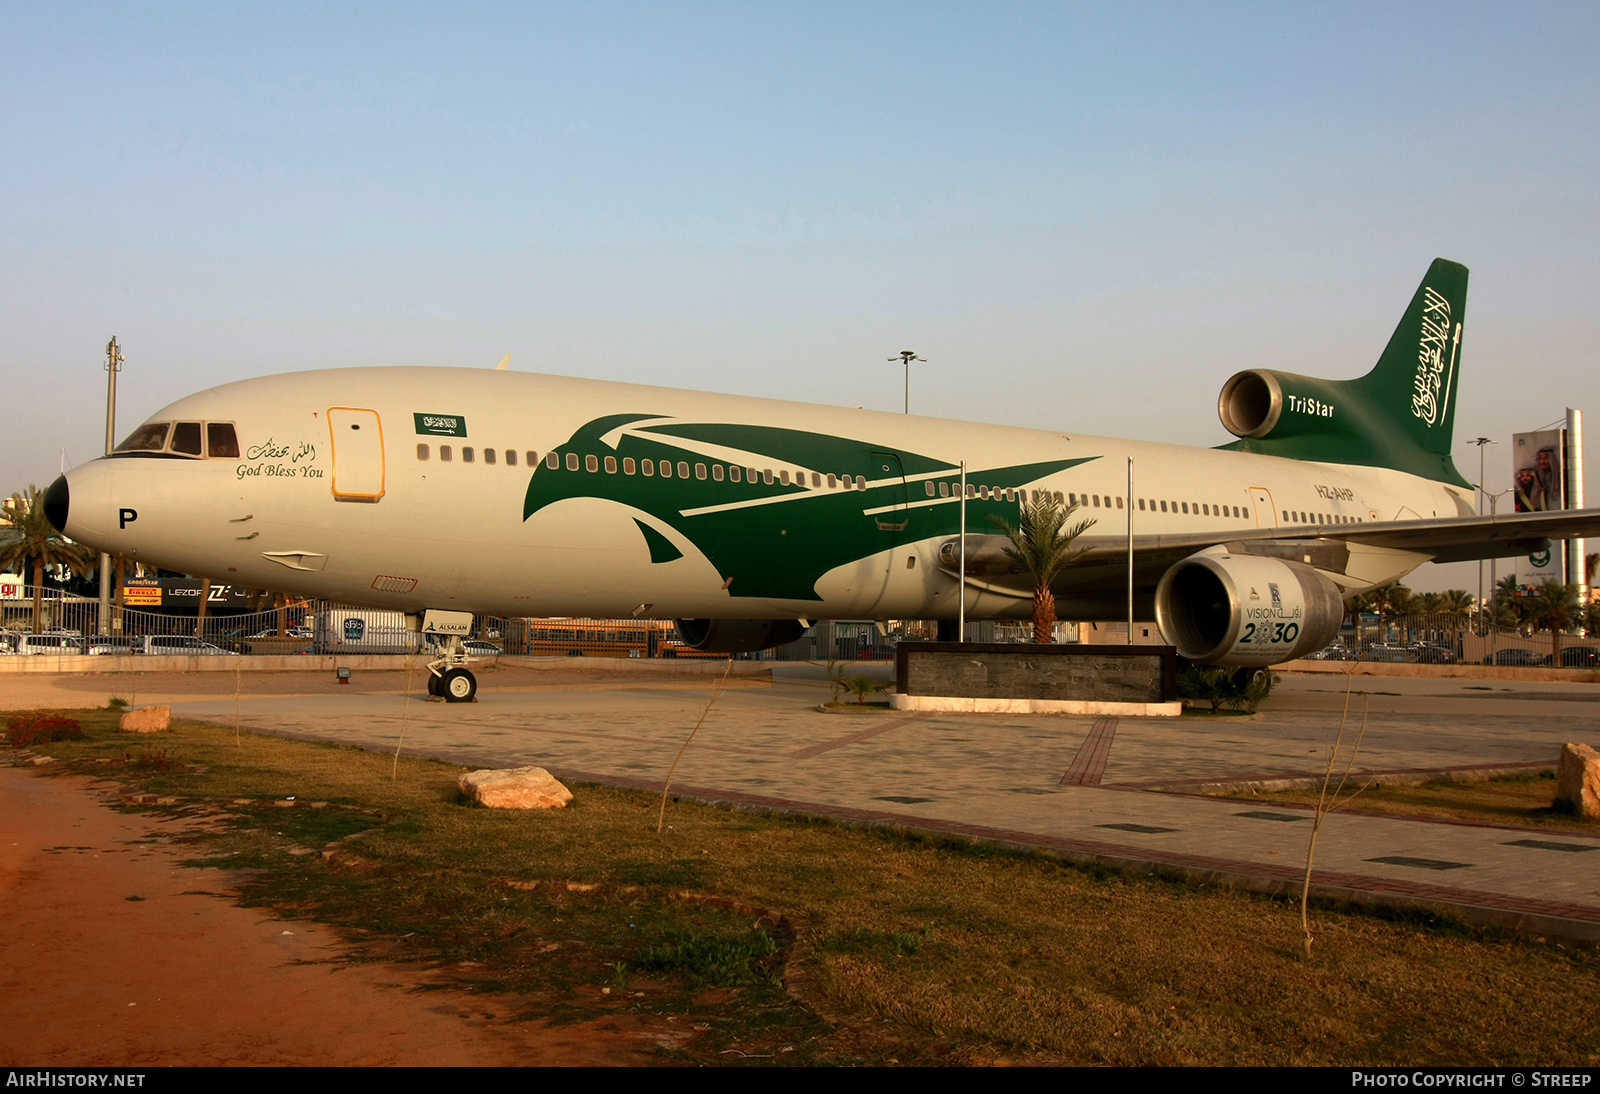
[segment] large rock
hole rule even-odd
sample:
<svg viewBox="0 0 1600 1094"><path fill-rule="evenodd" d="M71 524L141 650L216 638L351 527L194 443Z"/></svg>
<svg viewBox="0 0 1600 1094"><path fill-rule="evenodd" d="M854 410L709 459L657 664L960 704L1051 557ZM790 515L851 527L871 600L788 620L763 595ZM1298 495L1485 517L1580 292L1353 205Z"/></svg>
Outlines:
<svg viewBox="0 0 1600 1094"><path fill-rule="evenodd" d="M147 733L164 731L170 729L171 711L169 704L140 708L126 712L120 717L119 730L137 733Z"/></svg>
<svg viewBox="0 0 1600 1094"><path fill-rule="evenodd" d="M1600 818L1600 752L1584 744L1569 743L1563 746L1557 769L1556 805L1583 817Z"/></svg>
<svg viewBox="0 0 1600 1094"><path fill-rule="evenodd" d="M573 797L570 791L543 768L532 766L512 769L484 769L463 774L459 780L460 790L470 798L489 808L535 809L564 807Z"/></svg>

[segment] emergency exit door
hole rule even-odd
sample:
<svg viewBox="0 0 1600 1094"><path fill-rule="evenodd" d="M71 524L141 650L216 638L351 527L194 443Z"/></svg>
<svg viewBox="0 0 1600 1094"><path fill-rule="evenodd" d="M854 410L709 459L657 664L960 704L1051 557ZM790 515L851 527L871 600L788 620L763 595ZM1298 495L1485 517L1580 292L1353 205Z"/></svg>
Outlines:
<svg viewBox="0 0 1600 1094"><path fill-rule="evenodd" d="M332 491L336 501L377 502L385 493L385 469L382 433L378 414L374 410L351 408L329 408L328 421L331 438Z"/></svg>
<svg viewBox="0 0 1600 1094"><path fill-rule="evenodd" d="M1270 492L1264 488L1250 487L1249 492L1253 507L1257 528L1273 528L1279 526L1278 513L1274 506Z"/></svg>

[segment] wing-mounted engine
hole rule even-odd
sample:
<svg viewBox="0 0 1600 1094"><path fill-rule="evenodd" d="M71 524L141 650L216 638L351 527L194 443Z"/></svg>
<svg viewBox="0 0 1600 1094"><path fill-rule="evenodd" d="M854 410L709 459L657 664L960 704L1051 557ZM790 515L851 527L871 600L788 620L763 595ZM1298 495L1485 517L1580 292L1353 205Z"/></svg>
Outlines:
<svg viewBox="0 0 1600 1094"><path fill-rule="evenodd" d="M1280 559L1228 553L1225 549L1215 548L1192 556L1173 566L1163 577L1156 591L1156 620L1163 636L1177 648L1178 655L1197 663L1230 667L1259 667L1286 661L1327 646L1337 635L1346 611L1337 585L1310 566Z"/></svg>
<svg viewBox="0 0 1600 1094"><path fill-rule="evenodd" d="M694 650L711 653L748 653L776 647L799 639L805 632L805 625L793 619L759 620L725 619L677 619L675 623L678 640Z"/></svg>

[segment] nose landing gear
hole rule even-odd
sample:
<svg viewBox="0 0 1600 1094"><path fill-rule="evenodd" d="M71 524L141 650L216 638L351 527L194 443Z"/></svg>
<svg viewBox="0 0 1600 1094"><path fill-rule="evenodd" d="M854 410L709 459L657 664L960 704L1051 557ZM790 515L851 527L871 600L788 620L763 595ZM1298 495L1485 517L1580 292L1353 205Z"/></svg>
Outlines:
<svg viewBox="0 0 1600 1094"><path fill-rule="evenodd" d="M451 635L444 638L444 646L440 656L429 664L427 685L429 695L442 697L446 702L474 702L478 686L474 674L465 667L471 660L462 649L459 636Z"/></svg>

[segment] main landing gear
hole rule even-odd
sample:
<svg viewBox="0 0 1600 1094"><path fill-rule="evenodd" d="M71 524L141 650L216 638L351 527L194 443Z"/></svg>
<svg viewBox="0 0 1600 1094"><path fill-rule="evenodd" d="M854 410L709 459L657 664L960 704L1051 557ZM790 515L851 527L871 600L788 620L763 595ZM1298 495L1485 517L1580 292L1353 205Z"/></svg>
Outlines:
<svg viewBox="0 0 1600 1094"><path fill-rule="evenodd" d="M464 666L471 660L462 649L459 636L447 636L440 656L428 664L428 695L441 697L448 702L473 702L476 696L477 682L473 673Z"/></svg>

